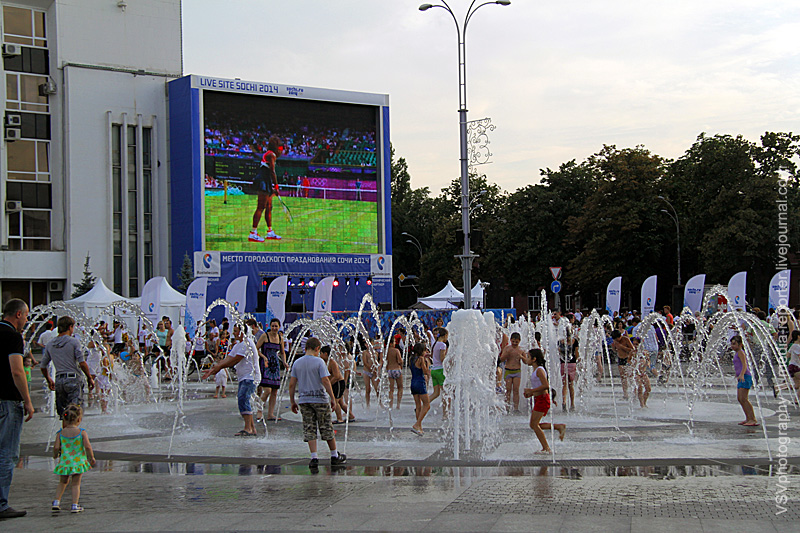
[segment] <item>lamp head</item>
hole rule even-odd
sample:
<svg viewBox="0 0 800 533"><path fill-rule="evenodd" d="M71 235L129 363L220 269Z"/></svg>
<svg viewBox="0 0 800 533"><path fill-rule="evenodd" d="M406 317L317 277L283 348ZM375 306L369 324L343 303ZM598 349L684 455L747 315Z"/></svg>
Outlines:
<svg viewBox="0 0 800 533"><path fill-rule="evenodd" d="M500 5L507 6L511 4L511 1L509 0L496 0L496 2L495 3Z"/></svg>
<svg viewBox="0 0 800 533"><path fill-rule="evenodd" d="M420 5L419 8L420 11L425 11L433 7L433 5L428 3L427 3Z"/></svg>

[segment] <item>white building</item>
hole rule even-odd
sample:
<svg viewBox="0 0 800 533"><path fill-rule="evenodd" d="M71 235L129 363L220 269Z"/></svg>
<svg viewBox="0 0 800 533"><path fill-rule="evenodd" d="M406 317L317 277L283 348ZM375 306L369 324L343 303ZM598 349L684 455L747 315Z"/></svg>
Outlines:
<svg viewBox="0 0 800 533"><path fill-rule="evenodd" d="M169 275L169 193L166 82L182 74L181 0L3 0L0 25L3 45L3 74L6 82L0 85L0 96L5 103L4 139L0 146L0 288L3 301L17 296L34 305L69 297L73 283L79 283L88 252L93 274L104 279L112 290L126 296L139 296L145 280L156 275Z"/></svg>

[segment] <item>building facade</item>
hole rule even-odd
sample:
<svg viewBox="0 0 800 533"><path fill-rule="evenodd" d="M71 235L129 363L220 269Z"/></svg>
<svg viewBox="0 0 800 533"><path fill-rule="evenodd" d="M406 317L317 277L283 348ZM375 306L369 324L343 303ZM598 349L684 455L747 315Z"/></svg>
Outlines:
<svg viewBox="0 0 800 533"><path fill-rule="evenodd" d="M92 273L122 296L138 297L147 278L170 273L169 255L170 194L168 166L167 82L182 75L181 0L83 0L79 2L55 0L2 1L3 83L0 96L5 103L3 141L0 147L0 288L3 301L16 296L36 305L70 297L73 283L79 283L88 254Z"/></svg>

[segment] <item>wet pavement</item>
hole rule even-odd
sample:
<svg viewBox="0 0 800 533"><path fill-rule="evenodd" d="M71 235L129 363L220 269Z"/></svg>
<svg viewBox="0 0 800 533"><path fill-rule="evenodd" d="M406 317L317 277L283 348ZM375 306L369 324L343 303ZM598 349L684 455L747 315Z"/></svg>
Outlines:
<svg viewBox="0 0 800 533"><path fill-rule="evenodd" d="M656 391L646 411L619 403L615 414L609 391L600 390L593 405L579 405L578 413L553 412L555 420L569 424L566 440L554 444L555 455L540 456L525 414L501 416L501 444L483 453L471 452L454 462L438 426L442 419L437 407L425 421L426 433L421 439L410 432L414 403L405 397L399 410L388 413L356 403L357 422L337 429L338 446L349 456L347 467L329 467L323 444L319 474L308 470L308 453L297 416L283 411L284 421L258 426L259 437L249 439L232 437L241 427L234 393L226 399L211 399L212 385L192 385L193 399L186 403L186 427L171 435L176 403L125 406L118 415L102 415L90 407L82 424L90 434L99 464L83 478L81 504L87 509L83 514L52 513L48 507L55 491L54 464L47 446L55 421L39 413L23 430L22 458L11 491L11 506L29 511L28 517L0 522L2 531L314 530L365 531L675 531L797 531L800 514L800 414L795 408L784 431L778 424L779 401L761 397L766 429L737 426L742 413L737 404L728 404L725 392L717 389L693 409L691 420L680 398ZM37 391L34 401L40 406L43 397ZM63 506L72 501L67 493Z"/></svg>

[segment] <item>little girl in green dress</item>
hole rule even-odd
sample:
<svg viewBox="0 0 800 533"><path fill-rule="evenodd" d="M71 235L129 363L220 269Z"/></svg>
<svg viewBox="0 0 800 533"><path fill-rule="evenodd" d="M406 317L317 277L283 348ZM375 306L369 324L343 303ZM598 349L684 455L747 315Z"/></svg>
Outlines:
<svg viewBox="0 0 800 533"><path fill-rule="evenodd" d="M71 512L75 514L84 510L79 504L81 478L83 473L91 469L96 463L91 445L86 431L78 426L82 419L83 409L78 405L70 404L63 413L64 427L58 432L54 447L54 457L60 460L53 471L60 476L56 498L52 504L52 511L60 511L60 500L64 493L68 484L72 483L71 491L73 500Z"/></svg>

